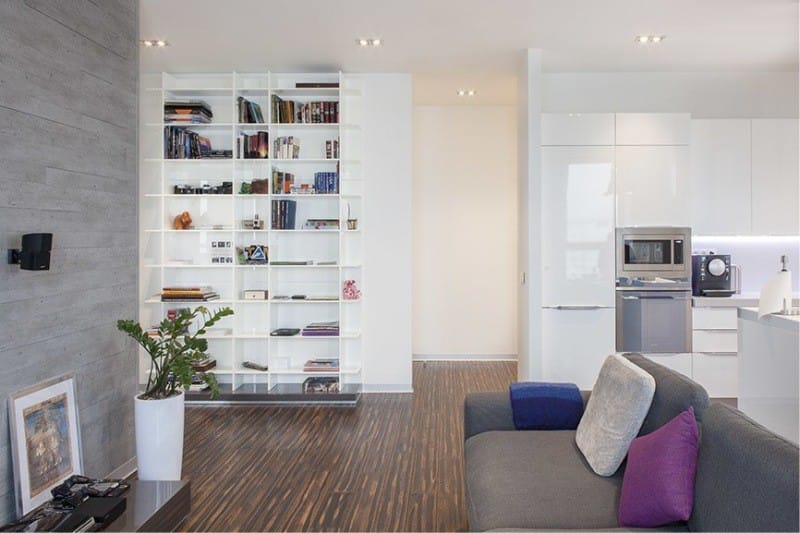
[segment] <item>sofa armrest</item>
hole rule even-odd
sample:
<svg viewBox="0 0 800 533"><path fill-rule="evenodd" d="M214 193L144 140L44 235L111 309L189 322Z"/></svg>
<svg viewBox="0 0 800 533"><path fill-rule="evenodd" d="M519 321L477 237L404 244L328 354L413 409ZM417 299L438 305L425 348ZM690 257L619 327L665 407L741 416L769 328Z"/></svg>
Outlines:
<svg viewBox="0 0 800 533"><path fill-rule="evenodd" d="M511 431L515 429L508 390L498 392L488 392L470 393L466 395L464 403L464 441L477 434L489 431ZM591 393L590 391L580 391L585 407Z"/></svg>
<svg viewBox="0 0 800 533"><path fill-rule="evenodd" d="M465 441L474 435L488 431L504 431L515 430L509 395L509 391L470 393L466 395L464 402L464 437Z"/></svg>

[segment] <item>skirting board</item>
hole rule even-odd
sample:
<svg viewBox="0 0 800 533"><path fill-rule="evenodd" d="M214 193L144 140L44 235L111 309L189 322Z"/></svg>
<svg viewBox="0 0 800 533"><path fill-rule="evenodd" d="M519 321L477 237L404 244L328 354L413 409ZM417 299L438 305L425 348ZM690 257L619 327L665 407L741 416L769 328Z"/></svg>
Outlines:
<svg viewBox="0 0 800 533"><path fill-rule="evenodd" d="M515 362L519 359L516 354L476 354L472 355L458 354L412 354L412 361L431 361L471 362L492 361L510 361Z"/></svg>
<svg viewBox="0 0 800 533"><path fill-rule="evenodd" d="M107 479L126 479L132 476L137 470L136 456L128 460L120 466L111 472L107 477Z"/></svg>

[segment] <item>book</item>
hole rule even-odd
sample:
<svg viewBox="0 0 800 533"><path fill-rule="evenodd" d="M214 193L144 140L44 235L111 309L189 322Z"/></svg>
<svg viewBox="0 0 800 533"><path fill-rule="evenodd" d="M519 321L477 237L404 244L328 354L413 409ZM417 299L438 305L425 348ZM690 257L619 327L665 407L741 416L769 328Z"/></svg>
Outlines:
<svg viewBox="0 0 800 533"><path fill-rule="evenodd" d="M306 361L303 368L303 372L338 372L339 368L339 358L331 358L329 359L311 359Z"/></svg>
<svg viewBox="0 0 800 533"><path fill-rule="evenodd" d="M296 88L339 88L339 82L296 82L295 85Z"/></svg>
<svg viewBox="0 0 800 533"><path fill-rule="evenodd" d="M217 363L215 359L208 357L202 360L193 362L191 366L194 372L205 372L215 367L216 367Z"/></svg>

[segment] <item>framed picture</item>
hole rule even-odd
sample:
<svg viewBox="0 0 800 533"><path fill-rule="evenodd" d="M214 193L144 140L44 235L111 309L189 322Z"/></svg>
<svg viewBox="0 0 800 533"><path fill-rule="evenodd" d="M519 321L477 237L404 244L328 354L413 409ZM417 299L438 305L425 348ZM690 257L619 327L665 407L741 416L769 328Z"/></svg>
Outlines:
<svg viewBox="0 0 800 533"><path fill-rule="evenodd" d="M9 402L9 412L17 509L18 516L22 516L51 498L50 489L75 474L81 474L83 469L81 445L75 391L74 376L69 374L46 381L12 395Z"/></svg>

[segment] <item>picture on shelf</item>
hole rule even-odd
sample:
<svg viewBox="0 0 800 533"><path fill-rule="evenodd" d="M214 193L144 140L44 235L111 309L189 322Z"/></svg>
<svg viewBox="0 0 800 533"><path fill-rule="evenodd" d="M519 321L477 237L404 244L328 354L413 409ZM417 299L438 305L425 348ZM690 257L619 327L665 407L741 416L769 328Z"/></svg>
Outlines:
<svg viewBox="0 0 800 533"><path fill-rule="evenodd" d="M256 265L264 265L268 263L268 253L269 247L265 245L256 244L244 247L237 247L237 253L239 260L239 264Z"/></svg>

